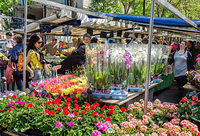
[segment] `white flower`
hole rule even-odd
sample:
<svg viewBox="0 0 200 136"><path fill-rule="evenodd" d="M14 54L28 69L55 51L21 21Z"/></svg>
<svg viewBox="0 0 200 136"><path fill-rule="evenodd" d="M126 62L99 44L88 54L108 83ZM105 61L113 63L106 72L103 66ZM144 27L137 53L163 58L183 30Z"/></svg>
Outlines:
<svg viewBox="0 0 200 136"><path fill-rule="evenodd" d="M26 93L24 92L20 93L19 92L19 96L26 95Z"/></svg>
<svg viewBox="0 0 200 136"><path fill-rule="evenodd" d="M3 100L3 98L0 98L0 100L4 101Z"/></svg>
<svg viewBox="0 0 200 136"><path fill-rule="evenodd" d="M12 93L10 93L9 96L11 97L15 94Z"/></svg>

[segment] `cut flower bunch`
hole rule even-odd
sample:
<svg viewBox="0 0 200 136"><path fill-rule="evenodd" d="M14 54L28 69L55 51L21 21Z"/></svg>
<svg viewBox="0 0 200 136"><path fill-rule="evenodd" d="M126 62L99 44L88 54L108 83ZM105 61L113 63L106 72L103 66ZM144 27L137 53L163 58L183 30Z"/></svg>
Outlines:
<svg viewBox="0 0 200 136"><path fill-rule="evenodd" d="M33 87L37 87L35 89L39 92L43 89L46 89L47 91L48 92L54 95L54 96L58 95L62 95L62 96L70 94L80 94L84 92L87 88L86 80L84 76L77 77L73 75L69 74L68 75L58 76L58 78L55 77L51 78L48 79L39 84L37 83L31 83L32 87ZM35 86L40 86L38 87Z"/></svg>
<svg viewBox="0 0 200 136"><path fill-rule="evenodd" d="M196 136L199 132L197 125L194 124L187 120L178 118L183 115L177 113L179 109L174 105L167 104L163 105L159 100L155 100L154 103L148 101L148 111L147 115L143 115L143 100L134 103L129 105L127 110L125 107L120 108L117 106L112 105L108 106L106 105L102 106L98 103L88 104L90 103L80 101L78 97L71 97L63 96L55 98L55 99L49 94L43 99L44 103L44 110L43 110L41 98L40 97L41 93L33 93L30 95L26 94L21 96L15 95L8 97L3 97L3 100L0 101L0 125L9 130L14 130L20 132L25 132L29 130L38 130L44 135L93 135L93 136L105 134L106 135L108 131L108 128L112 128L114 135L122 135L126 134L141 135L145 135L149 134L153 136L156 135L181 135L188 136L192 135Z"/></svg>

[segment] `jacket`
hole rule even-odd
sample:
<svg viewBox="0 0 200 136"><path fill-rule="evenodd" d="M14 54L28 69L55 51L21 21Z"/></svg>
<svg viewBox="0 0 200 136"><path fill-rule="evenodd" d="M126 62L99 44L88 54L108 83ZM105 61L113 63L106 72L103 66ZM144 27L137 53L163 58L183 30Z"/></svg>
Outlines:
<svg viewBox="0 0 200 136"><path fill-rule="evenodd" d="M66 59L61 62L61 69L58 70L58 73L61 74L65 74L66 71L70 71L69 72L74 70L79 66L80 66L84 64L86 60L85 53L85 45L86 44L82 43L77 47L78 48L74 50Z"/></svg>
<svg viewBox="0 0 200 136"><path fill-rule="evenodd" d="M193 58L192 59L192 55L188 50L187 52L187 66L188 72L190 70L194 70L195 69L193 65L194 65ZM174 64L174 58L175 52L174 52L170 61L169 60L169 64L170 66L173 62Z"/></svg>

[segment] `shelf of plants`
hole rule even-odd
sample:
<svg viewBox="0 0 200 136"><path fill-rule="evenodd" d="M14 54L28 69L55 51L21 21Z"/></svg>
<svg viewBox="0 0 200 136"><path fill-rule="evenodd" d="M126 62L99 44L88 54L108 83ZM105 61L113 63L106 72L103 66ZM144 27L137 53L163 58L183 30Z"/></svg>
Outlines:
<svg viewBox="0 0 200 136"><path fill-rule="evenodd" d="M118 99L122 100L126 99L128 95L128 91L133 92L140 92L143 90L146 77L146 63L147 45L127 44L129 45L109 44L101 45L95 44L91 44L86 48L87 59L86 74L90 87L93 88L93 93L94 97L108 99ZM159 45L153 45L152 49L151 62L151 72L150 72L152 80L153 81L149 83L158 82L161 80L160 76L164 72L168 57L169 53L169 49L165 46Z"/></svg>

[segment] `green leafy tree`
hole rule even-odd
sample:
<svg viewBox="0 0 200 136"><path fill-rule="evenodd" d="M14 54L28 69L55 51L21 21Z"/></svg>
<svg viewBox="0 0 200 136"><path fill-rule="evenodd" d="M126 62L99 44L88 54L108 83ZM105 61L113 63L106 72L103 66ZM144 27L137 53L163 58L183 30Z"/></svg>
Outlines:
<svg viewBox="0 0 200 136"><path fill-rule="evenodd" d="M108 1L102 0L93 0L89 9L91 11L97 12L112 13L122 13L122 6L118 0L106 0Z"/></svg>

